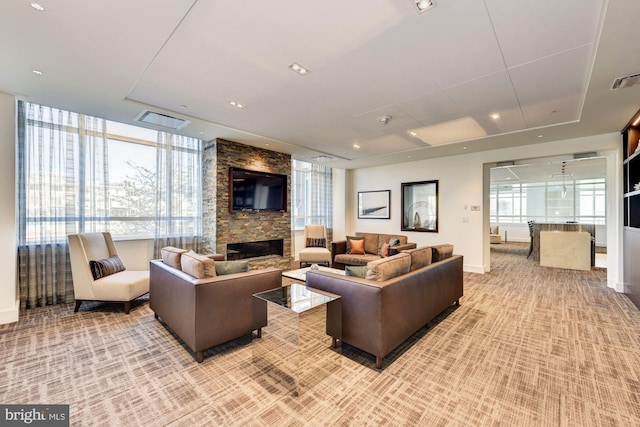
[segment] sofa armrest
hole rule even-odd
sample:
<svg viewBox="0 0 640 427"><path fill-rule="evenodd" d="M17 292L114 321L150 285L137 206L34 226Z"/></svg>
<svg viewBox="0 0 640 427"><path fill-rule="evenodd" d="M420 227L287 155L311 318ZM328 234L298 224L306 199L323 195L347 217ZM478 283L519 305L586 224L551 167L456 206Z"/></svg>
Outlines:
<svg viewBox="0 0 640 427"><path fill-rule="evenodd" d="M409 242L405 244L392 247L389 248L389 256L395 255L399 253L404 250L413 249L414 249L418 246L416 245L418 244Z"/></svg>
<svg viewBox="0 0 640 427"><path fill-rule="evenodd" d="M342 240L340 241L332 241L331 243L331 247L332 259L336 256L334 255L342 254L346 254L347 244L346 240Z"/></svg>

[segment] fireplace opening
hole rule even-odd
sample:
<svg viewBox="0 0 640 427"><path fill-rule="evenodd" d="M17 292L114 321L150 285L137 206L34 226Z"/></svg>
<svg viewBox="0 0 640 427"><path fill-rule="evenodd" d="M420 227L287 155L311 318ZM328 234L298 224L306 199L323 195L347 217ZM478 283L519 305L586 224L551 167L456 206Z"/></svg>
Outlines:
<svg viewBox="0 0 640 427"><path fill-rule="evenodd" d="M227 260L238 260L243 259L277 255L278 256L284 256L283 247L284 239L274 239L272 240L233 243L227 244Z"/></svg>

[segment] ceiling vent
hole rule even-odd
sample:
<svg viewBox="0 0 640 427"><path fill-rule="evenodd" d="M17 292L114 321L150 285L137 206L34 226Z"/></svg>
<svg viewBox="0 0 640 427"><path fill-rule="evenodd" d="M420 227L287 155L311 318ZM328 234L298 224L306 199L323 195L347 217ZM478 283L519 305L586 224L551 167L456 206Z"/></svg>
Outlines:
<svg viewBox="0 0 640 427"><path fill-rule="evenodd" d="M311 161L320 162L326 162L332 160L333 160L333 158L329 156L325 155L320 155L310 159Z"/></svg>
<svg viewBox="0 0 640 427"><path fill-rule="evenodd" d="M631 75L615 79L611 89L612 90L634 86L640 84L640 74Z"/></svg>
<svg viewBox="0 0 640 427"><path fill-rule="evenodd" d="M147 110L143 110L143 112L137 116L135 120L141 122L173 130L178 130L183 128L192 122L184 119L178 118L164 114Z"/></svg>

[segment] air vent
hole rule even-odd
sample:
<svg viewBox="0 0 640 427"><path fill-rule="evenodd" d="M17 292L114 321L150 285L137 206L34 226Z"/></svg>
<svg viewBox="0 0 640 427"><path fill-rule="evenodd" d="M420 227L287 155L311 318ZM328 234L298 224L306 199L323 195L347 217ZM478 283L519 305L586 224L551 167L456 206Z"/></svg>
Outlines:
<svg viewBox="0 0 640 427"><path fill-rule="evenodd" d="M577 153L573 154L573 159L577 160L584 159L589 159L597 157L597 152L585 152L583 153Z"/></svg>
<svg viewBox="0 0 640 427"><path fill-rule="evenodd" d="M173 130L178 130L183 128L192 122L184 119L178 118L164 114L148 110L144 110L141 114L137 116L135 120L141 122Z"/></svg>
<svg viewBox="0 0 640 427"><path fill-rule="evenodd" d="M325 155L320 155L310 159L311 161L320 162L324 162L328 161L333 160L333 158L329 156Z"/></svg>
<svg viewBox="0 0 640 427"><path fill-rule="evenodd" d="M612 90L634 86L640 84L640 74L631 75L615 79L611 89Z"/></svg>

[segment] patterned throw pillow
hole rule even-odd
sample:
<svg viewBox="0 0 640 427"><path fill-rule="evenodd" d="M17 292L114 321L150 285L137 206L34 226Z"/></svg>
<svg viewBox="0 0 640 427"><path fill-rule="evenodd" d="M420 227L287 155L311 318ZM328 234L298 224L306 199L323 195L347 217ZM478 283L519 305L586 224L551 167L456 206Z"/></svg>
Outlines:
<svg viewBox="0 0 640 427"><path fill-rule="evenodd" d="M306 243L306 247L322 247L326 248L326 239L324 238L307 238Z"/></svg>
<svg viewBox="0 0 640 427"><path fill-rule="evenodd" d="M117 254L108 258L100 260L90 260L89 264L94 280L98 280L99 279L118 272L126 270L124 266Z"/></svg>
<svg viewBox="0 0 640 427"><path fill-rule="evenodd" d="M389 246L392 247L394 247L400 245L400 240L397 238L391 238L389 242Z"/></svg>
<svg viewBox="0 0 640 427"><path fill-rule="evenodd" d="M356 254L363 255L365 254L364 249L364 241L363 239L361 240L349 240L350 248L350 254Z"/></svg>

